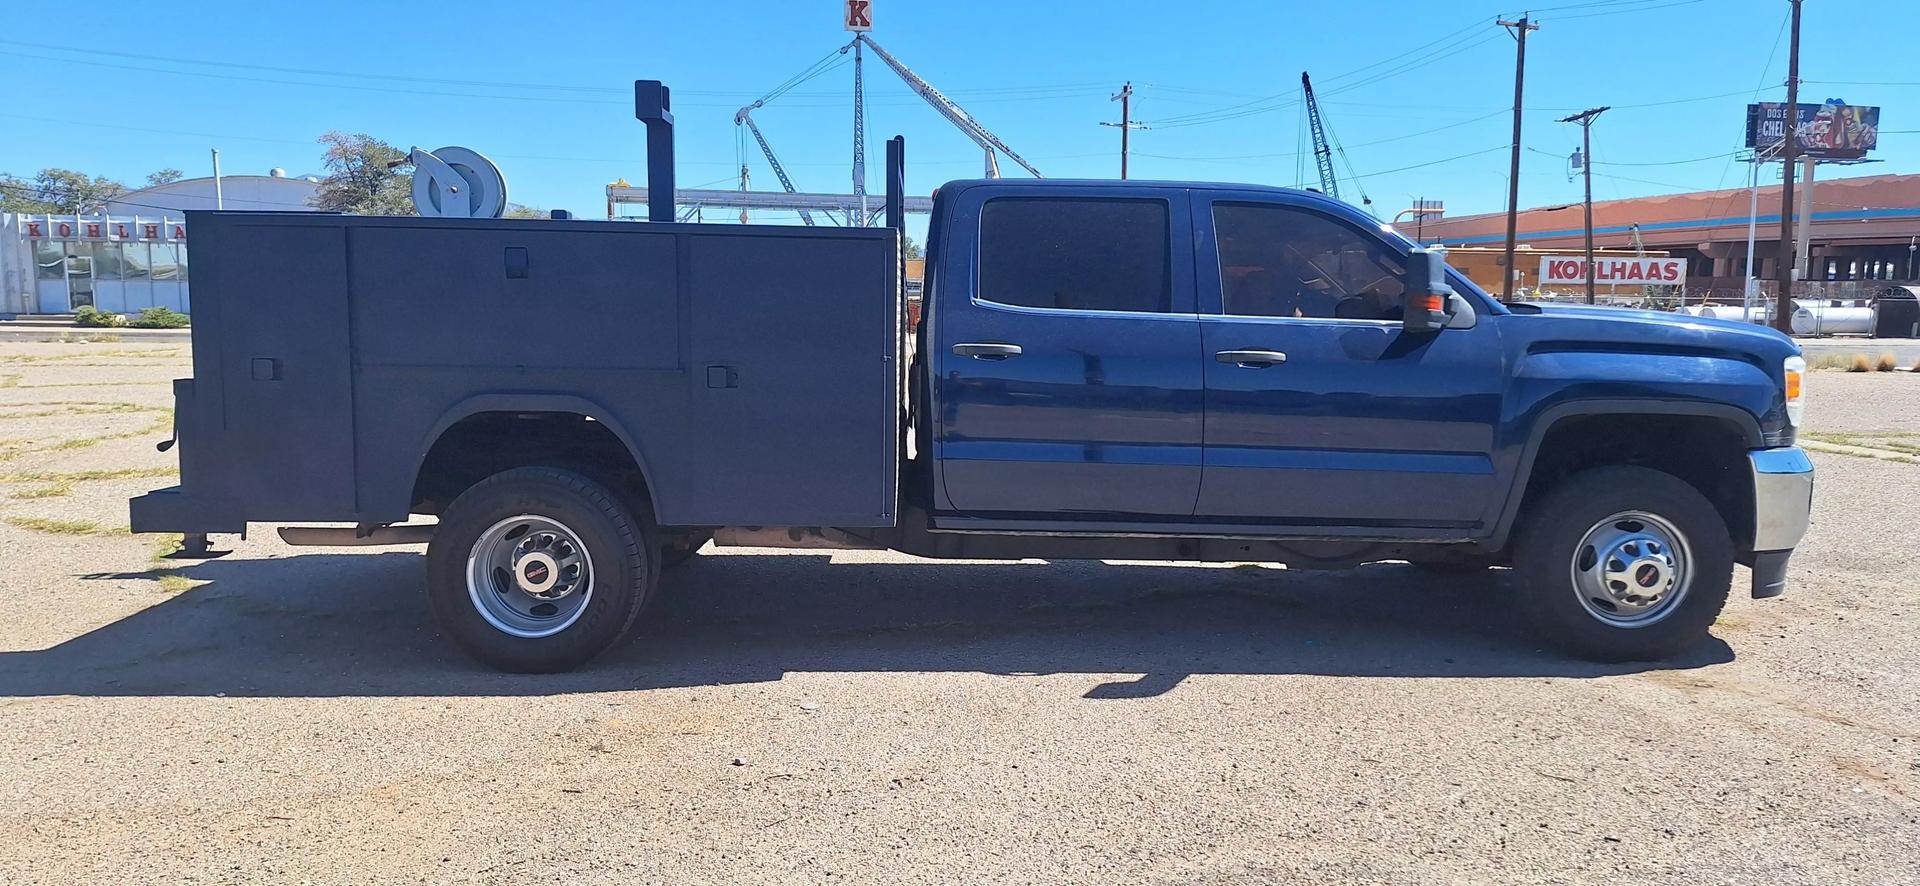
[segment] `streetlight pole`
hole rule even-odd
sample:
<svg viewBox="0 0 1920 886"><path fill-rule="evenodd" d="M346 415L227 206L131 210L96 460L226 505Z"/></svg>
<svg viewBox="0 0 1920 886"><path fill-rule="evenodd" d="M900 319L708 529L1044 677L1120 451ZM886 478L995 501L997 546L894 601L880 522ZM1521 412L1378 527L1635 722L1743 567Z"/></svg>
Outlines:
<svg viewBox="0 0 1920 886"><path fill-rule="evenodd" d="M1609 110L1609 106L1600 106L1563 118L1559 122L1579 123L1583 132L1584 213L1584 233L1586 292L1587 304L1596 304L1596 287L1594 259L1594 230L1591 183L1593 160L1590 138L1590 129L1593 121L1602 113Z"/></svg>

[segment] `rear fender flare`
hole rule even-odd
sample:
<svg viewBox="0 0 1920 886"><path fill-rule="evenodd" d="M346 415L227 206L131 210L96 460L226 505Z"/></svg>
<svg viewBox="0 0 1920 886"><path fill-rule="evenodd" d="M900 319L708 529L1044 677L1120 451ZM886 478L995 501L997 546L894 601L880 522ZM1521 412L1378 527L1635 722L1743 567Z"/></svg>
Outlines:
<svg viewBox="0 0 1920 886"><path fill-rule="evenodd" d="M578 414L600 423L615 435L633 460L648 488L655 489L652 472L635 438L624 425L604 406L577 395L556 393L490 393L470 396L450 407L432 427L417 446L412 473L413 482L417 484L426 459L433 447L449 429L460 422L477 414L493 412L541 412Z"/></svg>

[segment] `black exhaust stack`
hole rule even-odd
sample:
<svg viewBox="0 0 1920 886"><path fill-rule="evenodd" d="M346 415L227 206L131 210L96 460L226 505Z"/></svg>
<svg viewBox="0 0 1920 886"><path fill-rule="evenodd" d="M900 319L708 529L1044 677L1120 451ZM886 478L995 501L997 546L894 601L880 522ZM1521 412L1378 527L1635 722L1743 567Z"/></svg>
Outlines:
<svg viewBox="0 0 1920 886"><path fill-rule="evenodd" d="M649 222L671 222L675 220L675 187L673 117L670 111L670 90L659 80L635 80L635 116L647 126L647 177Z"/></svg>
<svg viewBox="0 0 1920 886"><path fill-rule="evenodd" d="M904 136L897 135L886 142L885 164L886 168L885 215L885 225L904 232Z"/></svg>

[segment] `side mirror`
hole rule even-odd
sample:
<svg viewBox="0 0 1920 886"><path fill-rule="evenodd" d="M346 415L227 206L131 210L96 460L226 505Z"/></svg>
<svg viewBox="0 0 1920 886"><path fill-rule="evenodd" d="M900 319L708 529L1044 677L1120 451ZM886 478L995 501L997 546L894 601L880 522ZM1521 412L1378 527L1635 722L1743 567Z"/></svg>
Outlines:
<svg viewBox="0 0 1920 886"><path fill-rule="evenodd" d="M1414 249L1408 254L1403 328L1408 331L1433 332L1446 327L1449 318L1448 305L1455 292L1446 279L1446 264L1441 254L1424 249Z"/></svg>

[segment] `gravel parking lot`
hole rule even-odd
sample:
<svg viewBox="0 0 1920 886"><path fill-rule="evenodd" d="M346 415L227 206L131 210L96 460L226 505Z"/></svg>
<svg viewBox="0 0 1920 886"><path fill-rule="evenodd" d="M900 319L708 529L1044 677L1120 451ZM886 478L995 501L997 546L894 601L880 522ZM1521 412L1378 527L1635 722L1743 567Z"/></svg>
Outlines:
<svg viewBox="0 0 1920 886"><path fill-rule="evenodd" d="M6 344L0 348L0 535L13 555L0 588L0 883L515 882L1407 882L1920 883L1920 465L1821 452L1815 527L1793 563L1786 597L1754 602L1738 591L1706 649L1663 667L1587 665L1534 648L1509 616L1501 574L1441 580L1385 563L1340 573L1154 563L945 563L874 553L710 551L667 579L665 596L632 642L582 673L508 677L479 670L430 627L417 551L287 548L265 531L207 563L158 560L156 539L125 534L127 496L175 481L153 443L165 436L170 378L187 374L185 344ZM1920 376L1819 372L1810 379L1809 421L1818 432L1920 436Z"/></svg>

